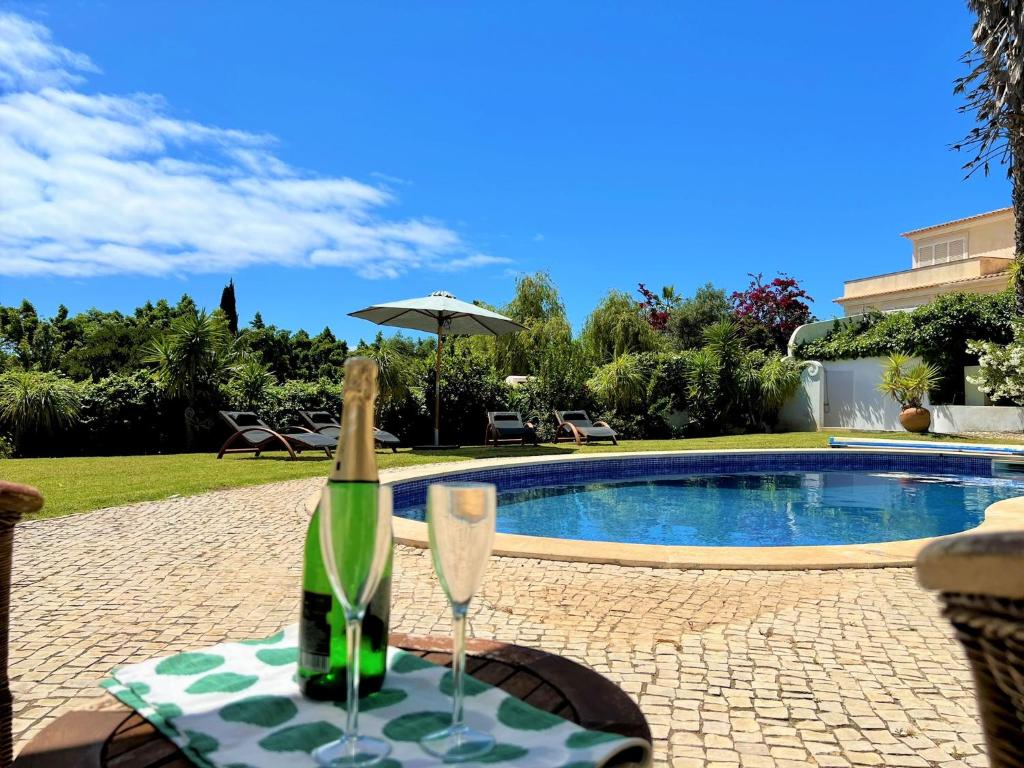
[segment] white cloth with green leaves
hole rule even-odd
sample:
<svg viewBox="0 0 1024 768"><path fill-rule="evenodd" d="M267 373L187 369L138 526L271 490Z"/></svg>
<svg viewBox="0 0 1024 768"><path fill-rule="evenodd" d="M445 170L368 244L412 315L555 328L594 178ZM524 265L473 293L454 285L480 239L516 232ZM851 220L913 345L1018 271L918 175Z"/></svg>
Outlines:
<svg viewBox="0 0 1024 768"><path fill-rule="evenodd" d="M189 652L119 668L103 685L111 693L144 716L200 766L207 768L272 768L316 766L310 754L314 748L340 736L346 714L342 705L306 700L296 685L297 627L293 625L266 639L219 644L201 652ZM584 729L557 716L538 710L496 688L466 677L466 722L495 736L497 747L475 764L548 768L591 768L602 765L626 748L641 747L649 760L649 746L643 741ZM383 690L360 701L360 732L388 740L393 748L390 756L380 768L423 768L439 763L418 745L419 737L448 725L451 711L451 672L411 654L389 647L388 672Z"/></svg>

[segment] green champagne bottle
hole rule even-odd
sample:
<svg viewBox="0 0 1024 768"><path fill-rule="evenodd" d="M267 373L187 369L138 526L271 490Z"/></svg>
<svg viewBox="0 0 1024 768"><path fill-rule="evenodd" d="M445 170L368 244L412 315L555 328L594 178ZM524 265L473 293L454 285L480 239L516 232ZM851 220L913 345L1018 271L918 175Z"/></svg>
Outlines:
<svg viewBox="0 0 1024 768"><path fill-rule="evenodd" d="M299 630L298 681L301 692L311 699L340 702L346 701L347 650L344 616L338 600L333 595L321 555L319 509L312 516L308 527L304 553L302 603ZM367 358L349 358L345 365L344 406L335 460L325 490L333 509L371 520L375 517L379 486L374 446L373 411L376 392L377 365ZM363 620L360 651L360 696L380 691L385 676L389 623L392 563L390 557L385 572Z"/></svg>

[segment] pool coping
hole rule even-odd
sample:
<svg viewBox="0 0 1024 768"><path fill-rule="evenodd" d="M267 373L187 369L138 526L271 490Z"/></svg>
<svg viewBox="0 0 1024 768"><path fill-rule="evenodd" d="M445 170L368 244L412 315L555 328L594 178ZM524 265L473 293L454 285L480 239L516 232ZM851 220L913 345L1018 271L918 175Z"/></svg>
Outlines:
<svg viewBox="0 0 1024 768"><path fill-rule="evenodd" d="M678 569L815 570L912 566L918 553L929 543L949 536L874 543L845 545L758 547L709 547L606 542L497 533L493 553L499 556L548 560ZM870 453L922 455L923 450L812 448L788 449L752 449L612 452L565 456L500 457L424 465L381 471L382 485L429 477L441 480L448 475L484 468L651 456L787 453ZM1024 528L1024 496L998 501L986 508L984 520L978 527L951 536L961 536L1000 530L1018 530ZM395 543L421 548L429 547L426 523L395 516L393 524ZM311 513L320 499L318 491L305 500L306 512ZM937 447L933 454L956 454Z"/></svg>

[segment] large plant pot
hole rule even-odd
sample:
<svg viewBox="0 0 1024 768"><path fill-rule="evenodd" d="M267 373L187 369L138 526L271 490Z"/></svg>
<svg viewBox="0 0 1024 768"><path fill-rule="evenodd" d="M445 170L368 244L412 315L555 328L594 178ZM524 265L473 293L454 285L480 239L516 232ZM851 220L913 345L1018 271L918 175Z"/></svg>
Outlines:
<svg viewBox="0 0 1024 768"><path fill-rule="evenodd" d="M931 419L930 413L927 409L920 407L909 407L902 410L899 415L900 424L909 432L916 433L926 433L930 427Z"/></svg>

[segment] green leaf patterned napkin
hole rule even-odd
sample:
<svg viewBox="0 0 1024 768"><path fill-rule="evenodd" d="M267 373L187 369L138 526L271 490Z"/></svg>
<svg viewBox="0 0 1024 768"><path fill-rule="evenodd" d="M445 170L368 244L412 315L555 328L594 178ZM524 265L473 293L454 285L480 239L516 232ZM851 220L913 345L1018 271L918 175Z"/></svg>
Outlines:
<svg viewBox="0 0 1024 768"><path fill-rule="evenodd" d="M103 685L111 693L145 717L203 768L255 768L312 767L316 765L310 754L315 747L340 736L345 714L342 705L307 700L299 693L295 678L297 663L297 626L291 626L266 639L221 644L201 652L189 652L120 668ZM649 761L649 745L644 741L584 729L557 716L538 710L496 688L466 677L466 715L469 725L494 734L498 746L474 765L520 766L524 768L598 768L622 750L639 747ZM389 647L389 670L383 690L360 701L360 732L389 740L393 752L380 768L425 768L439 763L418 746L419 738L450 723L451 672L411 654Z"/></svg>

